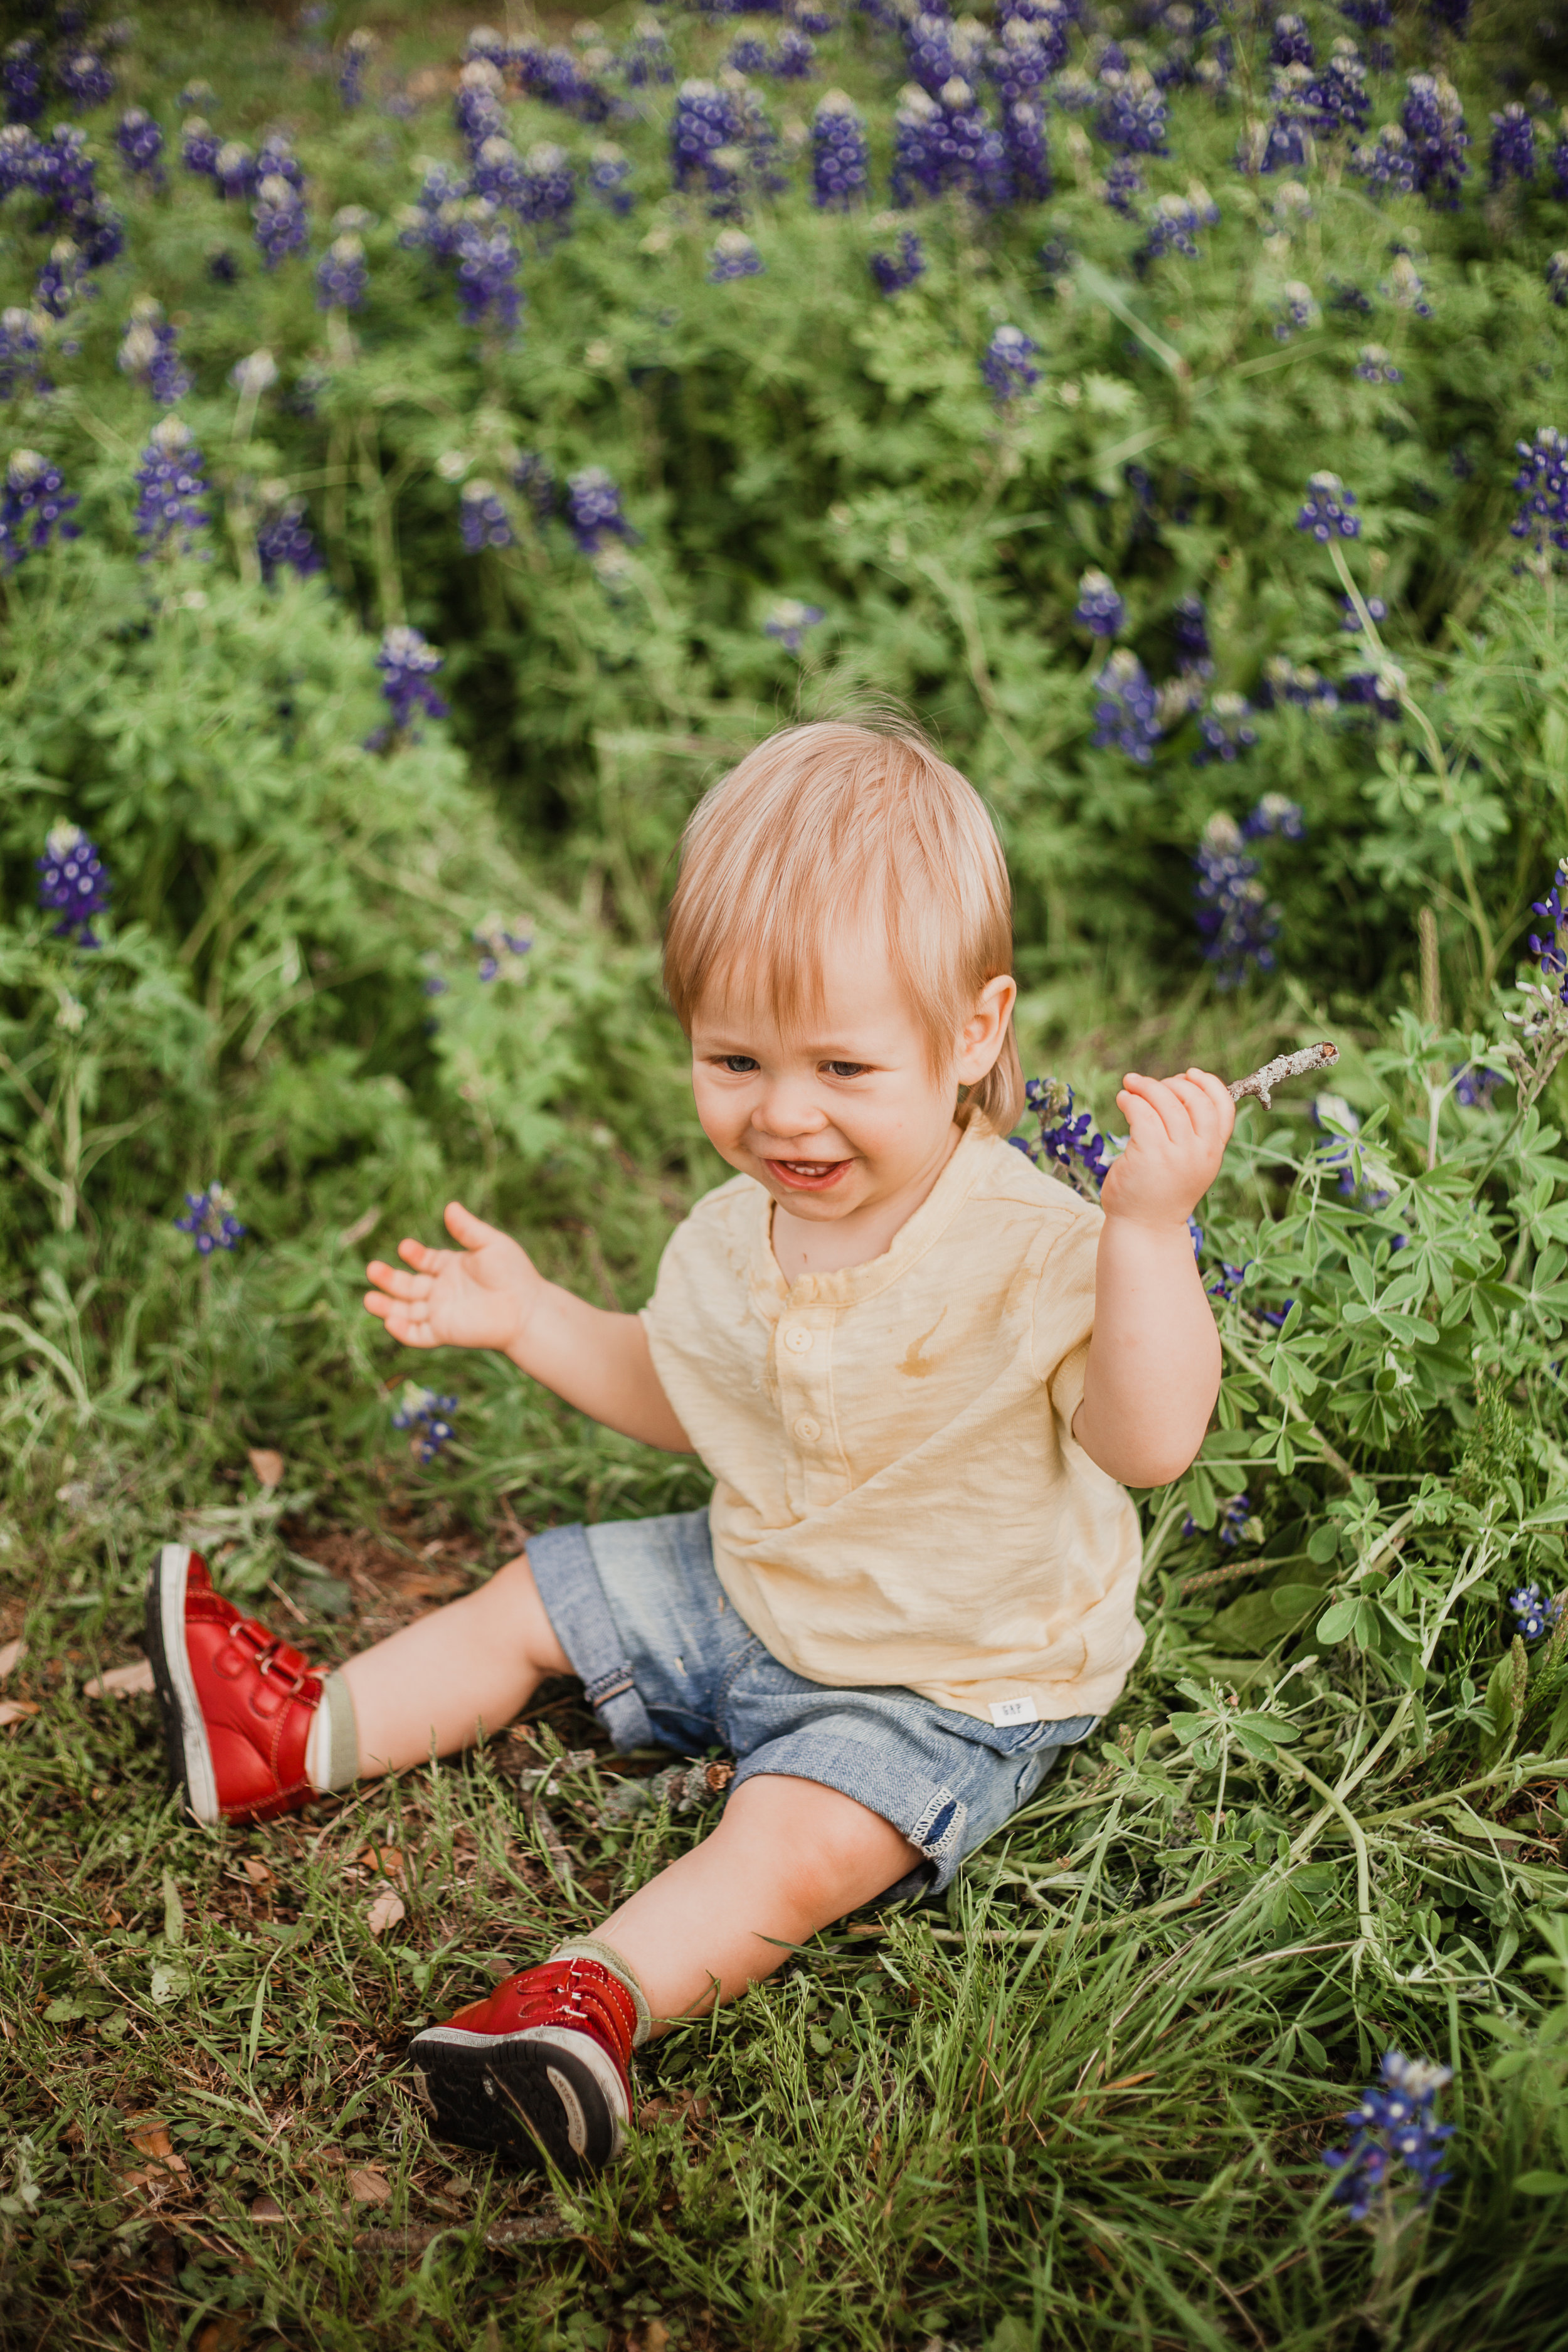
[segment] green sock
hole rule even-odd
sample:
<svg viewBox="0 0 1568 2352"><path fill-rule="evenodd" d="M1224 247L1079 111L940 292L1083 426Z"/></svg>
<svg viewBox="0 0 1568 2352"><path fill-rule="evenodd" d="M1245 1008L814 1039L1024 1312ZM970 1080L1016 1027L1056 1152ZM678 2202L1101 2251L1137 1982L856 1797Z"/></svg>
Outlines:
<svg viewBox="0 0 1568 2352"><path fill-rule="evenodd" d="M361 1772L356 1716L350 1686L342 1673L334 1670L324 1677L321 1699L310 1732L306 1759L306 1772L312 1787L321 1792L334 1792L351 1786Z"/></svg>
<svg viewBox="0 0 1568 2352"><path fill-rule="evenodd" d="M574 1937L563 1942L547 1956L550 1962L586 1958L601 1964L632 1997L637 2020L632 2046L639 2047L648 2039L652 2022L651 2011L637 1978L625 1958L610 1945L593 1937Z"/></svg>

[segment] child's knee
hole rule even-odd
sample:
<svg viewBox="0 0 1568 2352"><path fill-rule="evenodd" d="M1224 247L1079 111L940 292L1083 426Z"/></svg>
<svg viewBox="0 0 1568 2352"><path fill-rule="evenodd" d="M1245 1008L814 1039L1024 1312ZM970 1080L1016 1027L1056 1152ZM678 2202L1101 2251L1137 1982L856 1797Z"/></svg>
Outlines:
<svg viewBox="0 0 1568 2352"><path fill-rule="evenodd" d="M541 1675L568 1675L574 1670L549 1618L526 1549L503 1565L480 1592L505 1619L508 1637L516 1642L526 1663Z"/></svg>
<svg viewBox="0 0 1568 2352"><path fill-rule="evenodd" d="M786 1891L801 1908L833 1917L892 1885L919 1864L921 1854L889 1821L858 1801L824 1784L777 1774L758 1774L735 1791L726 1810L725 1822L748 1843L756 1841Z"/></svg>

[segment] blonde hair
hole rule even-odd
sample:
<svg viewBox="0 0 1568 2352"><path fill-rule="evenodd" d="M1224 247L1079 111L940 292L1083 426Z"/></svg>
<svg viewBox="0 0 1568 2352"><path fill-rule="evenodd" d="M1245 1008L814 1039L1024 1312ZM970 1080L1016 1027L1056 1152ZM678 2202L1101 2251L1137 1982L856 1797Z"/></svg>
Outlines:
<svg viewBox="0 0 1568 2352"><path fill-rule="evenodd" d="M962 774L941 758L913 722L899 715L870 725L835 719L791 726L765 740L702 798L687 824L666 931L663 977L671 1003L688 1034L705 994L715 981L766 973L766 1001L785 1031L799 1028L822 1004L822 943L868 907L883 919L893 971L926 1035L932 1071L942 1070L985 982L1012 970L1012 896L1003 850L984 802ZM995 1064L967 1093L965 1111L976 1109L1004 1136L1017 1122L1024 1086L1011 1017Z"/></svg>

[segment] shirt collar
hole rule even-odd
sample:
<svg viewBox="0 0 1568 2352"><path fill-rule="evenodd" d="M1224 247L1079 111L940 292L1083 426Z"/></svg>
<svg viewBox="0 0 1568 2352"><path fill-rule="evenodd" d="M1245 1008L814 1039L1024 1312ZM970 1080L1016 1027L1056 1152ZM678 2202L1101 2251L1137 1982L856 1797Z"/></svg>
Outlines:
<svg viewBox="0 0 1568 2352"><path fill-rule="evenodd" d="M758 1182L751 1258L752 1292L782 1307L812 1305L847 1307L875 1296L898 1280L947 1229L972 1192L994 1132L977 1113L972 1117L927 1198L898 1231L887 1251L870 1261L828 1273L803 1275L793 1285L786 1282L772 1248L771 1229L773 1202L764 1187Z"/></svg>

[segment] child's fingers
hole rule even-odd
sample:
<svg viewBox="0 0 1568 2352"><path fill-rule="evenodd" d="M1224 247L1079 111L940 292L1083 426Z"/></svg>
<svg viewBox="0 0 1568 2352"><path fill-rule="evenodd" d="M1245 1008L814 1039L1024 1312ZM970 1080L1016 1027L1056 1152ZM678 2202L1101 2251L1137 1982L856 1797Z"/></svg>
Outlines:
<svg viewBox="0 0 1568 2352"><path fill-rule="evenodd" d="M1169 1092L1179 1101L1189 1123L1194 1137L1207 1141L1216 1116L1214 1106L1205 1089L1188 1075L1173 1077L1165 1083Z"/></svg>
<svg viewBox="0 0 1568 2352"><path fill-rule="evenodd" d="M1165 1082L1130 1073L1117 1099L1136 1139L1139 1131L1127 1107L1130 1100L1140 1100L1148 1106L1168 1141L1178 1142L1187 1121L1184 1112L1178 1105ZM1144 1139L1154 1143L1161 1139L1146 1122Z"/></svg>
<svg viewBox="0 0 1568 2352"><path fill-rule="evenodd" d="M1123 1089L1116 1097L1117 1105L1128 1125L1132 1143L1152 1150L1168 1147L1171 1138L1156 1105L1149 1101L1143 1094Z"/></svg>
<svg viewBox="0 0 1568 2352"><path fill-rule="evenodd" d="M366 1269L368 1278L391 1297L405 1301L425 1300L428 1297L433 1286L431 1276L407 1273L378 1261L371 1264Z"/></svg>
<svg viewBox="0 0 1568 2352"><path fill-rule="evenodd" d="M459 1202L453 1201L446 1208L444 1221L449 1233L464 1247L473 1249L507 1238L500 1232L471 1213Z"/></svg>
<svg viewBox="0 0 1568 2352"><path fill-rule="evenodd" d="M1194 1067L1186 1073L1188 1078L1202 1088L1217 1118L1221 1140L1227 1139L1235 1125L1237 1106L1226 1083L1215 1074Z"/></svg>
<svg viewBox="0 0 1568 2352"><path fill-rule="evenodd" d="M409 1236L398 1244L398 1255L420 1274L432 1276L438 1274L447 1263L453 1260L453 1253L433 1248Z"/></svg>

